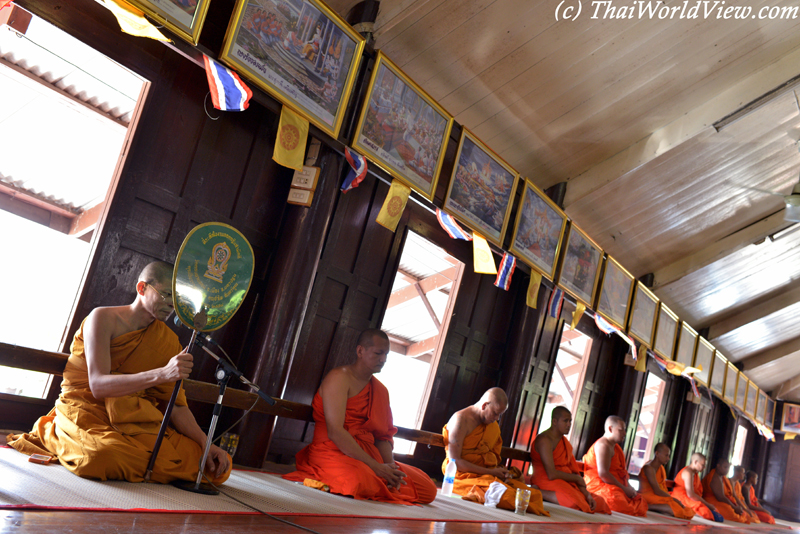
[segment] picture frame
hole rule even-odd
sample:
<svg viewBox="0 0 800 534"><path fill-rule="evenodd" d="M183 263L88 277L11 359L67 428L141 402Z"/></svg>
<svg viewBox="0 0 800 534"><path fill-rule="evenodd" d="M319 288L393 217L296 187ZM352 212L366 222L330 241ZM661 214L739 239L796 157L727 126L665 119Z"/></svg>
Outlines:
<svg viewBox="0 0 800 534"><path fill-rule="evenodd" d="M594 301L600 274L600 266L603 256L603 250L576 225L570 222L563 245L556 284L567 293L590 309Z"/></svg>
<svg viewBox="0 0 800 534"><path fill-rule="evenodd" d="M710 372L709 385L709 389L719 397L723 399L724 384L727 367L727 360L717 349L714 354L712 367Z"/></svg>
<svg viewBox="0 0 800 534"><path fill-rule="evenodd" d="M519 176L515 170L468 130L464 127L459 143L451 178L443 205L444 210L494 244L502 248L502 242L507 226ZM479 208L483 213L476 213Z"/></svg>
<svg viewBox="0 0 800 534"><path fill-rule="evenodd" d="M745 406L744 413L754 419L755 417L757 398L758 388L752 381L748 379L748 386L747 391L746 402Z"/></svg>
<svg viewBox="0 0 800 534"><path fill-rule="evenodd" d="M679 337L675 354L675 360L687 367L692 366L697 342L698 334L689 324L684 321L681 323L681 327L679 331Z"/></svg>
<svg viewBox="0 0 800 534"><path fill-rule="evenodd" d="M379 52L371 77L353 139L353 148L385 170L391 175L416 191L429 200L433 200L454 118L384 54Z"/></svg>
<svg viewBox="0 0 800 534"><path fill-rule="evenodd" d="M767 401L765 413L765 425L769 428L774 430L775 401L771 397L767 397Z"/></svg>
<svg viewBox="0 0 800 534"><path fill-rule="evenodd" d="M726 365L725 380L723 399L726 403L734 404L736 399L737 384L738 376L738 371L734 365L728 361Z"/></svg>
<svg viewBox="0 0 800 534"><path fill-rule="evenodd" d="M525 179L525 184L516 217L513 235L511 241L510 252L534 269L550 280L554 280L558 264L559 255L567 225L567 216L553 201L529 180Z"/></svg>
<svg viewBox="0 0 800 534"><path fill-rule="evenodd" d="M674 352L676 339L678 334L678 324L680 318L662 302L660 303L656 326L656 330L653 348L655 352L664 358L672 360Z"/></svg>
<svg viewBox="0 0 800 534"><path fill-rule="evenodd" d="M656 330L657 315L659 307L659 298L641 282L635 284L627 328L628 333L636 340L648 348L652 348L653 340Z"/></svg>
<svg viewBox="0 0 800 534"><path fill-rule="evenodd" d="M783 432L800 433L800 405L785 402L783 406L780 429Z"/></svg>
<svg viewBox="0 0 800 534"><path fill-rule="evenodd" d="M607 256L605 262L605 268L602 275L595 310L611 323L624 331L630 310L630 305L635 279L620 263L611 256Z"/></svg>
<svg viewBox="0 0 800 534"><path fill-rule="evenodd" d="M153 20L192 45L197 45L211 0L196 0L195 5L191 6L191 2L181 2L177 0L125 0L140 10Z"/></svg>
<svg viewBox="0 0 800 534"><path fill-rule="evenodd" d="M695 357L693 363L693 367L700 368L702 365L702 369L693 375L695 379L698 382L707 387L711 372L711 368L713 364L713 357L715 350L715 348L709 341L702 337L698 337L698 341L695 353Z"/></svg>
<svg viewBox="0 0 800 534"><path fill-rule="evenodd" d="M223 43L220 60L333 138L338 138L362 55L365 39L337 14L319 0L262 0L261 5L245 0L237 0ZM264 21L270 21L268 29L264 29Z"/></svg>
<svg viewBox="0 0 800 534"><path fill-rule="evenodd" d="M737 382L737 388L736 397L734 405L741 411L744 412L747 395L748 380L747 380L746 376L739 372Z"/></svg>
<svg viewBox="0 0 800 534"><path fill-rule="evenodd" d="M759 389L758 394L758 400L756 406L756 421L759 423L764 424L767 401L767 396L765 392Z"/></svg>

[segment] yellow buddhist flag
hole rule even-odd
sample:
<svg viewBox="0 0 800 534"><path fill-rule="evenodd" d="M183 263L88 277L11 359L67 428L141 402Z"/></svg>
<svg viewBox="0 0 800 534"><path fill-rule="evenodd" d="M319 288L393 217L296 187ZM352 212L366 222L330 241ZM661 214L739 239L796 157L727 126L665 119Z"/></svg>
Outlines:
<svg viewBox="0 0 800 534"><path fill-rule="evenodd" d="M787 432L784 437L784 440L793 440L796 438L797 434L789 432Z"/></svg>
<svg viewBox="0 0 800 534"><path fill-rule="evenodd" d="M574 330L584 313L586 308L584 304L580 302L576 303L576 308L573 313L570 328L572 330Z"/></svg>
<svg viewBox="0 0 800 534"><path fill-rule="evenodd" d="M300 171L303 171L304 157L309 127L309 122L284 105L281 112L277 136L274 149L273 158L280 165Z"/></svg>
<svg viewBox="0 0 800 534"><path fill-rule="evenodd" d="M493 255L485 238L476 233L473 233L473 245L474 267L474 272L485 274L497 274L497 268L494 260Z"/></svg>
<svg viewBox="0 0 800 534"><path fill-rule="evenodd" d="M644 344L640 344L637 354L637 359L635 367L635 370L641 372L646 372L647 354L647 349Z"/></svg>
<svg viewBox="0 0 800 534"><path fill-rule="evenodd" d="M531 269L531 274L529 286L527 293L526 300L527 305L535 310L537 308L538 294L541 282L542 276L541 274Z"/></svg>
<svg viewBox="0 0 800 534"><path fill-rule="evenodd" d="M409 187L397 180L393 180L389 191L381 209L376 219L377 223L394 232L396 229L404 210L411 191Z"/></svg>
<svg viewBox="0 0 800 534"><path fill-rule="evenodd" d="M143 12L123 2L116 0L103 0L104 6L113 13L117 20L122 31L131 35L153 39L166 42L171 42L171 40L165 36L152 24L144 17Z"/></svg>

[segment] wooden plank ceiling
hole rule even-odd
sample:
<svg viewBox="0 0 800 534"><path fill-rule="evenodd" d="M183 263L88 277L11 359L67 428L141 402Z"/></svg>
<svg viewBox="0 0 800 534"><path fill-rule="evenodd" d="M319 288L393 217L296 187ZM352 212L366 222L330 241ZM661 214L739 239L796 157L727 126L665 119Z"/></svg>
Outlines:
<svg viewBox="0 0 800 534"><path fill-rule="evenodd" d="M696 329L710 327L710 339L733 361L742 365L760 387L786 399L800 400L800 328L796 320L800 283L800 232L783 234L782 199L741 188L747 186L789 193L800 172L800 115L793 85L782 89L718 131L713 125L800 75L800 20L719 19L715 16L668 20L591 18L593 7L586 1L578 19L555 21L556 0L382 0L374 28L375 44L450 112L519 171L543 188L567 181L567 214L636 276L655 273L657 295ZM755 0L748 4L756 15L761 8L792 6L788 0L770 3ZM346 16L357 0L331 0L331 7Z"/></svg>

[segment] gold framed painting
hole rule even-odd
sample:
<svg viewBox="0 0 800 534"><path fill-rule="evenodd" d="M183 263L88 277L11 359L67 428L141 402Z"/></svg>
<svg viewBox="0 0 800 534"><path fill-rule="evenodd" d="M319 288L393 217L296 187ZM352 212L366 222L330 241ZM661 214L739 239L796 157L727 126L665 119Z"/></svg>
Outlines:
<svg viewBox="0 0 800 534"><path fill-rule="evenodd" d="M698 382L707 387L713 363L713 357L715 350L715 348L709 341L702 337L698 337L698 341L694 359L693 366L701 370L697 372L693 375Z"/></svg>
<svg viewBox="0 0 800 534"><path fill-rule="evenodd" d="M125 0L129 3L142 11L158 23L164 26L184 40L194 45L198 43L199 38L211 0Z"/></svg>
<svg viewBox="0 0 800 534"><path fill-rule="evenodd" d="M744 412L745 405L747 396L748 381L746 377L743 373L739 372L738 374L737 385L736 397L734 405L741 411Z"/></svg>
<svg viewBox="0 0 800 534"><path fill-rule="evenodd" d="M237 0L225 37L219 59L334 138L338 137L364 47L365 39L320 0Z"/></svg>
<svg viewBox="0 0 800 534"><path fill-rule="evenodd" d="M767 406L767 396L765 392L759 389L758 394L758 399L756 407L756 421L764 425L765 419L765 414Z"/></svg>
<svg viewBox="0 0 800 534"><path fill-rule="evenodd" d="M698 335L698 334L689 324L684 321L681 325L677 347L674 360L688 367L692 366Z"/></svg>
<svg viewBox="0 0 800 534"><path fill-rule="evenodd" d="M766 407L765 414L765 424L769 429L774 429L775 401L771 397L767 397Z"/></svg>
<svg viewBox="0 0 800 534"><path fill-rule="evenodd" d="M390 174L418 192L429 200L433 199L454 118L449 114L385 55L381 51L373 68L368 90L353 139L353 148L376 163Z"/></svg>
<svg viewBox="0 0 800 534"><path fill-rule="evenodd" d="M784 402L781 420L780 430L784 432L796 433L800 433L800 405Z"/></svg>
<svg viewBox="0 0 800 534"><path fill-rule="evenodd" d="M668 359L673 359L675 344L678 333L678 316L673 312L661 301L656 324L656 329L653 350L661 356Z"/></svg>
<svg viewBox="0 0 800 534"><path fill-rule="evenodd" d="M725 379L727 368L727 360L717 349L714 354L713 363L710 373L709 388L714 393L722 399L724 396L724 391Z"/></svg>
<svg viewBox="0 0 800 534"><path fill-rule="evenodd" d="M525 180L525 185L516 218L513 236L511 241L510 252L547 278L554 280L558 263L558 258L567 224L567 216L554 202L529 180Z"/></svg>
<svg viewBox="0 0 800 534"><path fill-rule="evenodd" d="M446 211L496 245L501 248L519 177L518 173L487 146L464 127L459 144L451 179L443 205Z"/></svg>
<svg viewBox="0 0 800 534"><path fill-rule="evenodd" d="M758 388L752 381L748 379L748 384L745 407L744 408L744 413L748 415L754 419L756 410Z"/></svg>
<svg viewBox="0 0 800 534"><path fill-rule="evenodd" d="M607 256L597 299L596 311L617 327L624 330L629 313L633 287L635 279L619 262L610 256Z"/></svg>
<svg viewBox="0 0 800 534"><path fill-rule="evenodd" d="M557 284L569 294L588 308L592 308L598 284L600 273L600 265L603 255L603 250L578 227L574 223L570 222L561 257Z"/></svg>
<svg viewBox="0 0 800 534"><path fill-rule="evenodd" d="M728 362L727 361L725 373L725 382L723 398L724 401L732 404L735 403L736 397L738 375L738 371L732 363Z"/></svg>
<svg viewBox="0 0 800 534"><path fill-rule="evenodd" d="M628 324L628 333L635 339L646 346L647 348L651 348L653 339L655 335L659 299L646 287L641 282L637 282L634 290Z"/></svg>

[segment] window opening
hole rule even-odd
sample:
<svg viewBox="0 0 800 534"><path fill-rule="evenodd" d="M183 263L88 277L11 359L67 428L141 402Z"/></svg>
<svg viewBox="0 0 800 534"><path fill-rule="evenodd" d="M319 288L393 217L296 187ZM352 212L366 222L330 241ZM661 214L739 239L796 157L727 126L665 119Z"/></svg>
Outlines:
<svg viewBox="0 0 800 534"><path fill-rule="evenodd" d="M381 328L390 336L391 350L384 368L376 376L389 390L394 422L396 426L419 429L427 404L463 270L464 265L428 240L409 230L406 239ZM394 450L399 454L413 454L416 443L396 438Z"/></svg>
<svg viewBox="0 0 800 534"><path fill-rule="evenodd" d="M633 448L629 465L629 472L633 475L638 475L643 465L650 459L654 445L654 437L660 412L666 382L652 373L648 373L646 384L646 390L643 398L636 431Z"/></svg>
<svg viewBox="0 0 800 534"><path fill-rule="evenodd" d="M734 473L734 467L742 464L745 445L748 433L747 429L743 425L739 424L737 428L734 445L733 453L731 461L731 466L727 477L732 477Z"/></svg>

